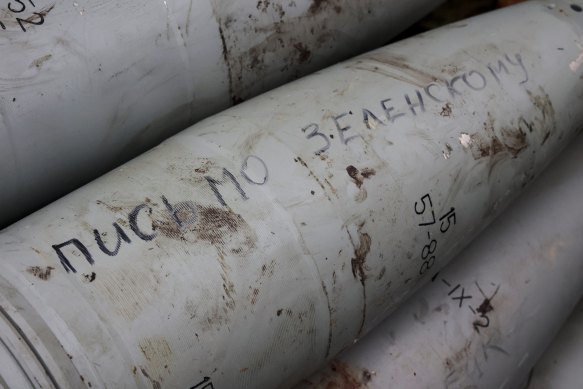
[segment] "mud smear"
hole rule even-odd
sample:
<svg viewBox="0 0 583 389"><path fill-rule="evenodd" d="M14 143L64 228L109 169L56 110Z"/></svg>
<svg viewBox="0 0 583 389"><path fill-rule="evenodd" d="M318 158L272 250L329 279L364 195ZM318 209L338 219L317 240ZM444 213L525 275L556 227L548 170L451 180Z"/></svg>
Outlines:
<svg viewBox="0 0 583 389"><path fill-rule="evenodd" d="M300 42L293 45L295 49L299 52L299 56L298 60L300 64L302 64L306 62L310 59L311 55L311 51L308 49L306 45Z"/></svg>
<svg viewBox="0 0 583 389"><path fill-rule="evenodd" d="M469 139L460 137L460 142L464 148L469 148L474 160L479 160L483 158L496 156L498 154L505 153L512 158L517 158L529 145L527 135L528 125L525 132L522 117L516 126L508 127L503 127L499 129L500 136L495 134L495 122L493 117L489 112L487 121L483 123L483 131L469 135Z"/></svg>
<svg viewBox="0 0 583 389"><path fill-rule="evenodd" d="M450 103L446 103L442 108L441 113L440 111L440 116L445 117L451 117L452 113L452 104Z"/></svg>
<svg viewBox="0 0 583 389"><path fill-rule="evenodd" d="M171 239L191 243L203 240L214 246L220 253L240 255L245 255L254 249L257 241L257 235L242 217L230 209L210 206L202 206L194 205L196 209L196 218L194 218L192 209L187 206L176 210L175 216L182 221L194 220L193 222L181 227L169 211L160 209L153 216L152 229L164 236Z"/></svg>
<svg viewBox="0 0 583 389"><path fill-rule="evenodd" d="M45 267L35 266L30 266L32 267L28 267L26 271L36 277L42 280L46 281L50 279L52 272L54 268L50 266Z"/></svg>
<svg viewBox="0 0 583 389"><path fill-rule="evenodd" d="M499 127L496 136L494 117L488 112L488 119L483 125L484 131L470 135L470 141L465 143L460 141L465 148L469 148L475 161L487 157L492 157L498 154L504 153L508 154L512 158L516 158L530 146L529 137L533 141L540 138L540 145L545 144L556 130L556 126L555 111L549 96L541 87L540 94L535 94L531 91L527 91L530 101L536 110L532 120L529 120L522 116L517 120L515 125Z"/></svg>
<svg viewBox="0 0 583 389"><path fill-rule="evenodd" d="M154 387L154 381L152 381L151 376L156 376L159 382L163 381L162 377L168 374L167 370L168 366L172 364L173 353L167 341L162 337L155 337L151 338L145 338L139 341L139 348L147 361L149 374L144 372L147 370L143 368L142 373L151 381Z"/></svg>
<svg viewBox="0 0 583 389"><path fill-rule="evenodd" d="M144 376L151 382L152 388L153 389L161 389L161 385L159 381L155 380L149 376L149 375L145 368L141 367L141 371Z"/></svg>
<svg viewBox="0 0 583 389"><path fill-rule="evenodd" d="M328 0L313 0L306 9L295 16L286 15L286 9L303 8L307 2L296 5L292 0L283 6L281 1L259 0L247 16L234 13L233 9L224 2L213 0L211 4L218 23L219 34L221 39L223 60L227 69L230 100L235 105L266 90L271 89L346 58L354 51L344 47L345 38L337 34L349 17L343 17L345 13L364 23L371 18L370 14L375 10L374 3L370 0L363 2L358 7L351 5L347 11L341 6L347 2ZM317 64L312 61L316 53L328 53L325 57L319 54ZM330 14L335 14L335 18L329 18Z"/></svg>
<svg viewBox="0 0 583 389"><path fill-rule="evenodd" d="M444 367L447 373L446 376L446 384L454 384L461 377L456 377L461 373L459 370L465 371L464 367L468 366L470 362L472 353L471 347L472 343L472 340L467 340L462 348L449 357L445 358L444 363Z"/></svg>
<svg viewBox="0 0 583 389"><path fill-rule="evenodd" d="M352 273L355 279L359 280L362 285L363 295L363 304L361 321L357 336L361 334L365 324L367 307L366 282L367 277L365 271L365 265L366 257L370 251L372 240L369 234L362 232L362 228L364 227L364 223L358 227L358 234L359 240L357 245L354 245L351 235L350 237L354 247L354 256L351 260Z"/></svg>
<svg viewBox="0 0 583 389"><path fill-rule="evenodd" d="M256 247L257 235L241 216L231 210L209 206L210 207L199 207L199 215L200 219L196 226L196 230L199 239L204 240L215 246L233 254L243 255L247 254Z"/></svg>
<svg viewBox="0 0 583 389"><path fill-rule="evenodd" d="M313 0L308 10L308 14L315 15L322 12L326 12L328 8L332 8L339 15L342 11L342 7L334 1L328 0Z"/></svg>
<svg viewBox="0 0 583 389"><path fill-rule="evenodd" d="M360 369L352 367L346 363L338 360L332 360L325 370L319 374L317 378L313 380L305 379L302 384L310 388L343 389L366 389L373 378L374 373L366 369Z"/></svg>
<svg viewBox="0 0 583 389"><path fill-rule="evenodd" d="M536 120L541 127L546 132L542 135L541 146L545 143L556 129L555 111L549 96L541 86L540 89L540 94L536 95L530 91L527 91L530 100L534 107L540 112L540 116Z"/></svg>
<svg viewBox="0 0 583 389"><path fill-rule="evenodd" d="M365 179L368 179L376 174L376 172L374 169L364 168L360 171L355 166L349 165L346 169L348 174L359 189L361 188L363 184Z"/></svg>

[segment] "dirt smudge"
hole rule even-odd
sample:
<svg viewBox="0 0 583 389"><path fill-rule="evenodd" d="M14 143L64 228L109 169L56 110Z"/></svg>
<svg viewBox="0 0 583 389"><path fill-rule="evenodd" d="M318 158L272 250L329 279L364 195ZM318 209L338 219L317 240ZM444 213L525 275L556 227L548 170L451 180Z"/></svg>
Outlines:
<svg viewBox="0 0 583 389"><path fill-rule="evenodd" d="M448 102L442 108L441 113L440 111L440 116L445 117L451 117L452 113L452 104Z"/></svg>
<svg viewBox="0 0 583 389"><path fill-rule="evenodd" d="M52 54L48 54L33 60L30 66L30 68L31 68L35 67L40 69L46 61L50 60L52 58Z"/></svg>
<svg viewBox="0 0 583 389"><path fill-rule="evenodd" d="M334 358L329 364L325 370L318 374L318 376L312 379L306 379L301 383L308 388L345 389L363 389L368 388L376 373L365 368L362 369L351 366L344 362Z"/></svg>
<svg viewBox="0 0 583 389"><path fill-rule="evenodd" d="M241 216L230 209L219 208L211 206L199 207L199 215L200 219L196 226L196 230L199 239L207 241L217 247L221 247L232 254L245 255L256 247L257 235Z"/></svg>
<svg viewBox="0 0 583 389"><path fill-rule="evenodd" d="M348 174L359 189L361 188L363 184L365 179L368 179L376 174L376 170L368 168L363 168L361 171L352 165L348 165L346 169Z"/></svg>
<svg viewBox="0 0 583 389"><path fill-rule="evenodd" d="M365 267L366 256L367 256L370 250L372 241L370 235L366 233L362 232L363 225L361 225L358 230L359 238L358 244L354 248L354 256L351 260L351 265L353 276L360 281L363 286L365 285L366 276L364 267Z"/></svg>
<svg viewBox="0 0 583 389"><path fill-rule="evenodd" d="M349 231L349 236L354 248L354 256L351 260L351 265L352 273L355 279L359 280L362 286L363 300L363 304L361 321L357 335L357 336L361 334L364 328L366 317L367 305L366 282L367 276L365 272L366 268L365 264L367 255L370 251L372 240L369 234L362 231L364 227L364 222L358 226L358 242L355 244Z"/></svg>
<svg viewBox="0 0 583 389"><path fill-rule="evenodd" d="M312 15L314 15L327 10L328 7L330 7L338 14L342 13L342 8L339 4L335 4L335 2L330 0L313 0L312 3L308 9L308 13Z"/></svg>
<svg viewBox="0 0 583 389"><path fill-rule="evenodd" d="M151 382L152 388L153 389L161 389L161 385L160 382L150 377L150 376L145 368L141 367L140 369L143 375Z"/></svg>
<svg viewBox="0 0 583 389"><path fill-rule="evenodd" d="M311 57L311 52L306 45L300 42L298 42L293 45L296 50L298 51L299 55L298 62L301 64L307 62Z"/></svg>
<svg viewBox="0 0 583 389"><path fill-rule="evenodd" d="M153 215L152 226L153 230L168 238L190 243L198 241L205 241L214 246L220 252L225 254L244 255L254 249L257 241L257 235L240 214L236 213L229 208L196 205L192 203L182 207L175 206L175 213L171 214L167 209L159 210ZM176 219L183 221L189 221L181 226Z"/></svg>
<svg viewBox="0 0 583 389"><path fill-rule="evenodd" d="M50 279L52 272L54 268L50 266L45 267L37 266L31 266L26 269L27 272L40 279L44 281L46 281Z"/></svg>
<svg viewBox="0 0 583 389"><path fill-rule="evenodd" d="M464 136L465 138L460 137L460 142L464 148L469 149L475 161L483 158L496 156L497 154L504 153L509 154L511 158L517 158L529 145L527 134L522 124L523 119L519 119L518 124L514 126L507 126L499 128L499 135L496 135L494 119L489 112L487 121L483 123L483 131Z"/></svg>
<svg viewBox="0 0 583 389"><path fill-rule="evenodd" d="M540 94L536 94L530 91L527 91L530 101L540 114L540 116L535 119L538 123L540 127L544 129L544 133L542 136L541 145L545 144L551 135L556 129L555 111L549 96L541 86L540 89Z"/></svg>
<svg viewBox="0 0 583 389"><path fill-rule="evenodd" d="M336 33L340 27L339 18L332 20L327 16L334 12L338 14L344 11L339 1L329 0L315 0L307 5L306 10L293 16L285 14L288 8L297 7L294 1L285 3L267 0L258 0L254 8L246 15L237 14L231 6L218 0L211 1L214 15L217 20L222 49L223 62L228 75L228 88L232 104L237 104L264 91L269 90L298 78L308 73L344 59L347 51L337 44L345 40ZM357 18L365 20L369 15L358 11L370 5L359 6L348 6ZM317 64L312 61L314 54L328 51L337 46L326 59L319 57Z"/></svg>

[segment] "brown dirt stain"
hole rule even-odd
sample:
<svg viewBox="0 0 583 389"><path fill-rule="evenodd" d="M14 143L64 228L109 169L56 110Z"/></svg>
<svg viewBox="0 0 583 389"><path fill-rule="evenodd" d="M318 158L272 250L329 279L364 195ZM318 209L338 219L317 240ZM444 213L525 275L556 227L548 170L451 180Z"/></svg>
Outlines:
<svg viewBox="0 0 583 389"><path fill-rule="evenodd" d="M536 120L541 127L545 131L542 137L541 144L542 146L548 140L551 135L556 129L555 111L549 96L541 86L540 89L540 94L536 94L530 91L527 91L530 100L534 107L539 111L540 115Z"/></svg>
<svg viewBox="0 0 583 389"><path fill-rule="evenodd" d="M228 208L196 205L197 209L197 218L195 222L181 228L172 215L165 209L158 209L153 216L152 225L153 230L170 239L191 243L198 241L205 241L216 247L219 252L224 254L245 255L255 248L257 236L241 215ZM181 220L188 220L192 218L192 210L185 207L175 215Z"/></svg>
<svg viewBox="0 0 583 389"><path fill-rule="evenodd" d="M376 170L368 168L363 168L361 171L352 165L346 167L346 171L358 188L361 188L363 184L365 179L368 179L376 174Z"/></svg>
<svg viewBox="0 0 583 389"><path fill-rule="evenodd" d="M442 108L441 113L440 111L440 116L445 117L451 117L452 113L452 104L448 102Z"/></svg>
<svg viewBox="0 0 583 389"><path fill-rule="evenodd" d="M155 387L154 381L159 383L163 381L163 377L168 374L168 366L172 365L173 359L173 353L171 348L166 339L162 337L153 337L140 340L138 346L147 361L147 371L150 373L144 373L146 369L142 368L142 372L152 383L153 387Z"/></svg>
<svg viewBox="0 0 583 389"><path fill-rule="evenodd" d="M314 15L325 11L329 8L331 8L339 15L342 11L342 7L334 1L328 0L313 0L308 10L308 14Z"/></svg>
<svg viewBox="0 0 583 389"><path fill-rule="evenodd" d="M33 61L32 62L30 66L31 68L35 67L40 69L46 61L47 61L52 58L52 54L48 54L38 58Z"/></svg>
<svg viewBox="0 0 583 389"><path fill-rule="evenodd" d="M362 369L354 367L342 361L335 359L330 362L326 369L319 374L314 380L307 379L302 382L305 387L310 388L341 389L363 389L368 388L375 374L367 369Z"/></svg>
<svg viewBox="0 0 583 389"><path fill-rule="evenodd" d="M370 250L372 241L370 235L361 231L362 225L359 229L359 240L358 244L354 247L354 256L351 260L352 272L354 277L360 281L363 286L365 285L366 276L364 268L365 264L366 258Z"/></svg>
<svg viewBox="0 0 583 389"><path fill-rule="evenodd" d="M503 127L499 129L499 137L495 132L494 118L488 113L488 120L483 125L484 128L482 132L475 133L470 135L469 148L474 159L477 160L487 157L492 157L503 152L508 154L513 158L517 158L520 153L527 149L529 145L527 135L521 124L520 119L518 125L510 127Z"/></svg>
<svg viewBox="0 0 583 389"><path fill-rule="evenodd" d="M311 52L306 45L300 42L298 42L293 45L296 50L297 50L299 55L298 62L301 64L307 62L311 57Z"/></svg>
<svg viewBox="0 0 583 389"><path fill-rule="evenodd" d="M199 239L207 241L215 246L233 254L244 255L254 249L258 238L256 234L242 217L242 216L229 209L208 206L206 207L199 207L199 215L200 219L196 226L196 230Z"/></svg>
<svg viewBox="0 0 583 389"><path fill-rule="evenodd" d="M27 272L40 279L44 281L46 281L50 279L52 272L54 268L50 266L45 267L35 266L31 266L26 269Z"/></svg>
<svg viewBox="0 0 583 389"><path fill-rule="evenodd" d="M160 382L150 377L150 376L145 368L141 367L141 371L144 376L151 382L152 388L153 389L161 389L161 385Z"/></svg>
<svg viewBox="0 0 583 389"><path fill-rule="evenodd" d="M276 87L315 70L311 60L315 53L328 50L341 40L337 35L338 22L327 17L332 13L343 13L342 2L337 0L313 0L304 12L296 16L287 16L284 8L298 6L292 1L285 5L280 2L267 0L257 0L255 9L251 9L248 15L236 14L227 3L216 0L211 2L218 25L224 63L227 69L230 99L233 104L239 103L262 92ZM322 63L320 67L337 62L344 58L340 53L345 50L337 49L335 54ZM364 6L350 6L358 19L366 19L367 14L356 10L370 8L370 0Z"/></svg>
<svg viewBox="0 0 583 389"><path fill-rule="evenodd" d="M362 334L366 320L367 305L366 282L367 276L365 272L365 267L366 257L370 251L372 240L369 234L362 231L364 224L363 222L358 229L358 234L359 240L357 244L353 243L354 247L354 256L351 260L352 273L355 279L359 280L362 286L363 300L362 314L360 326L358 331L358 335Z"/></svg>

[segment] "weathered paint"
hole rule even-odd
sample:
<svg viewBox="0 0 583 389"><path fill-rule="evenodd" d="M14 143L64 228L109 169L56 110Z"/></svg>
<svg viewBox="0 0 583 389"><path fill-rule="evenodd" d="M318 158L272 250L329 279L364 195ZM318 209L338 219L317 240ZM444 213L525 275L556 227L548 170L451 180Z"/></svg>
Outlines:
<svg viewBox="0 0 583 389"><path fill-rule="evenodd" d="M583 137L579 136L575 143L498 219L447 267L433 276L431 282L362 340L332 361L325 369L300 383L295 389L364 388L374 389L399 388L537 388L581 388L581 364L583 360L583 303L540 363L532 368L583 293L583 263L580 258L583 247L583 210L580 205L583 188Z"/></svg>
<svg viewBox="0 0 583 389"><path fill-rule="evenodd" d="M579 55L580 14L534 2L453 25L374 51L268 93L212 117L170 139L150 151L1 232L0 287L4 309L13 322L27 330L48 351L36 353L58 381L79 387L85 381L97 386L193 387L206 378L217 388L290 386L361 337L437 271L507 205L573 137L583 120L581 74L570 71L569 63ZM464 132L469 136L465 145L457 140ZM445 105L452 112L441 116Z"/></svg>
<svg viewBox="0 0 583 389"><path fill-rule="evenodd" d="M238 0L126 0L122 2L107 0L12 0L0 4L0 46L3 56L0 68L0 203L8 204L0 215L0 229L126 161L194 122L262 92L346 58L380 46L444 0L383 1L313 0L276 1Z"/></svg>

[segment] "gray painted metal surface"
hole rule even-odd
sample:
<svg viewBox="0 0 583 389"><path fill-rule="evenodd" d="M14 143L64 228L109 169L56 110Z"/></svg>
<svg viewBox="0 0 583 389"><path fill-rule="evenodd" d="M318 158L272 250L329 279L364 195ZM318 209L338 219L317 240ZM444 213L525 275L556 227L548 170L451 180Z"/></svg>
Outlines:
<svg viewBox="0 0 583 389"><path fill-rule="evenodd" d="M524 388L531 369L557 332L583 293L583 264L581 260L583 228L583 210L580 205L583 188L583 136L535 182L533 186L446 268L432 278L432 282L408 301L378 327L353 347L333 360L324 370L299 384L295 389L352 388ZM529 388L581 388L581 369L581 329L574 322L554 351L537 367Z"/></svg>
<svg viewBox="0 0 583 389"><path fill-rule="evenodd" d="M581 301L560 331L557 337L553 341L550 347L544 353L542 357L537 363L534 368L526 389L548 389L552 388L569 389L577 389L581 388L583 381L583 372L581 368L583 365L583 301Z"/></svg>
<svg viewBox="0 0 583 389"><path fill-rule="evenodd" d="M424 282L428 280L510 202L574 136L583 122L581 74L581 15L565 5L553 8L547 2L534 2L465 21L369 53L277 89L203 121L148 152L1 232L0 290L2 314L11 350L30 349L28 354L14 351L26 377L41 375L48 381L64 386L141 387L289 387L364 335Z"/></svg>
<svg viewBox="0 0 583 389"><path fill-rule="evenodd" d="M213 0L124 0L10 0L0 5L0 47L3 56L0 67L0 203L7 205L0 214L0 229L117 166L197 121L231 105L323 67L381 45L439 4L442 0L385 1L369 0L356 2L344 0L327 1Z"/></svg>

